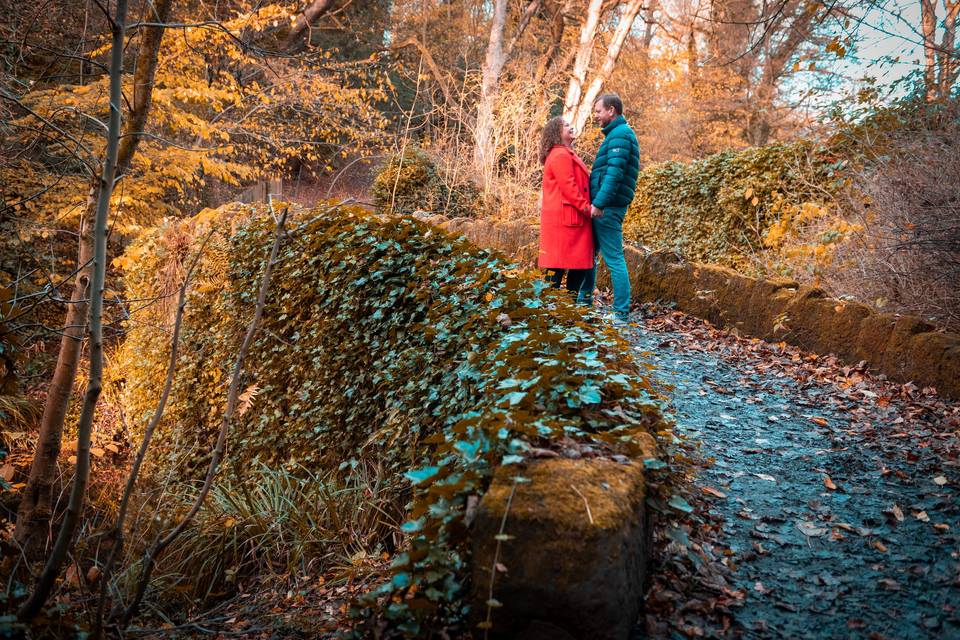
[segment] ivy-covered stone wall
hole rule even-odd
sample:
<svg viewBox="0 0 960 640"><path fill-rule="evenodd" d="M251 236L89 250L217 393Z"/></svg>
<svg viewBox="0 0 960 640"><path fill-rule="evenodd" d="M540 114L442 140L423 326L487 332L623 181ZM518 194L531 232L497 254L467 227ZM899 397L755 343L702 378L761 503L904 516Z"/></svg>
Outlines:
<svg viewBox="0 0 960 640"><path fill-rule="evenodd" d="M750 264L750 257L764 250L764 236L780 219L783 211L791 206L810 201L821 201L842 184L843 161L835 158L826 150L805 142L796 142L718 153L690 163L666 162L647 166L640 174L636 196L626 217L624 233L626 240L652 248L675 251L686 259L743 268Z"/></svg>
<svg viewBox="0 0 960 640"><path fill-rule="evenodd" d="M664 429L648 378L619 334L535 278L523 275L503 257L414 219L380 217L355 207L295 211L279 255L261 326L246 361L241 410L231 427L225 473L233 473L257 461L272 466L332 469L359 458L376 459L393 472L396 499L412 503L403 530L411 547L393 560L392 577L382 589L401 597L387 600L387 616L418 618L456 600L464 573L462 521L468 495L482 495L495 468L521 462L531 445L550 448L564 438L588 442L602 450L646 458L652 454L650 433ZM186 221L172 221L138 241L124 257L130 298L143 300L172 292L202 240L211 231L188 302L174 393L151 454L153 472L195 479L208 456L223 409L230 370L245 326L253 312L257 287L274 230L271 218L251 205L231 205ZM172 305L168 296L134 313L114 370L127 372L122 384L134 429L139 431L152 411L166 366Z"/></svg>

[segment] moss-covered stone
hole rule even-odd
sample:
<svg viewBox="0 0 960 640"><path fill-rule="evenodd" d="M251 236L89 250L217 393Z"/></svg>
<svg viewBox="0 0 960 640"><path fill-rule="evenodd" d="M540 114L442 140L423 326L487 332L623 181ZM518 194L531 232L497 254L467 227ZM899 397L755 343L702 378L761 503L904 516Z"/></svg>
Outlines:
<svg viewBox="0 0 960 640"><path fill-rule="evenodd" d="M484 620L493 578L492 597L502 605L492 610L493 636L504 638L527 637L531 626L547 623L571 637L581 639L627 639L641 607L650 533L644 509L645 489L643 466L638 463L622 464L603 458L535 460L517 468L501 468L482 501L472 533L475 618ZM509 538L498 541L501 526ZM526 481L516 484L513 476L522 476Z"/></svg>

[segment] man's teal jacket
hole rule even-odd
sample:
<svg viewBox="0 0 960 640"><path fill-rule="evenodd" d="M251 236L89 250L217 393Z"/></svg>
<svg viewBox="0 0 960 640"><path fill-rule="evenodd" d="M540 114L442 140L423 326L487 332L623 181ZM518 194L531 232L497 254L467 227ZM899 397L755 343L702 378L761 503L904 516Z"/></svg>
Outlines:
<svg viewBox="0 0 960 640"><path fill-rule="evenodd" d="M599 149L590 174L590 185L591 203L599 209L628 207L634 196L640 167L639 146L636 136L623 115L619 115L602 128L605 138Z"/></svg>

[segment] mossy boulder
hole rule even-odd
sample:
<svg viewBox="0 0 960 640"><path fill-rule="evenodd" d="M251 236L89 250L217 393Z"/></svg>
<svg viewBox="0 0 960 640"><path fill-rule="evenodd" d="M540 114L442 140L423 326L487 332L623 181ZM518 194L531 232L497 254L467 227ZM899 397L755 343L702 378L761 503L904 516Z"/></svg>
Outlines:
<svg viewBox="0 0 960 640"><path fill-rule="evenodd" d="M454 217L474 217L482 213L482 196L477 186L467 179L452 172L448 175L440 170L431 156L421 149L411 147L402 154L394 154L381 166L375 177L371 190L375 206L381 213L396 214L411 214L417 211L426 211Z"/></svg>
<svg viewBox="0 0 960 640"><path fill-rule="evenodd" d="M481 502L473 535L473 587L477 618L484 619L490 594L501 605L491 610L495 637L529 637L538 626L548 623L571 638L625 640L636 621L642 602L647 557L650 551L650 530L645 511L645 477L643 465L595 458L561 459L534 460L515 470L501 469ZM527 481L518 484L512 479L519 474Z"/></svg>

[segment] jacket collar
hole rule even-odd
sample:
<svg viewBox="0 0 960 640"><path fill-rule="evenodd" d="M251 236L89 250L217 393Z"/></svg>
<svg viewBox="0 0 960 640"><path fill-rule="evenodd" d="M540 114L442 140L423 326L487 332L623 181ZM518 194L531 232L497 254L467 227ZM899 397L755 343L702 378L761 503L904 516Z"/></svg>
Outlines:
<svg viewBox="0 0 960 640"><path fill-rule="evenodd" d="M602 128L602 131L605 136L609 134L613 129L622 124L626 124L626 118L621 114L614 119Z"/></svg>
<svg viewBox="0 0 960 640"><path fill-rule="evenodd" d="M576 152L569 148L563 145L553 145L550 152L551 154L559 149L560 150L570 155L574 159L575 163L579 165L585 172L589 173L589 170L586 165Z"/></svg>

